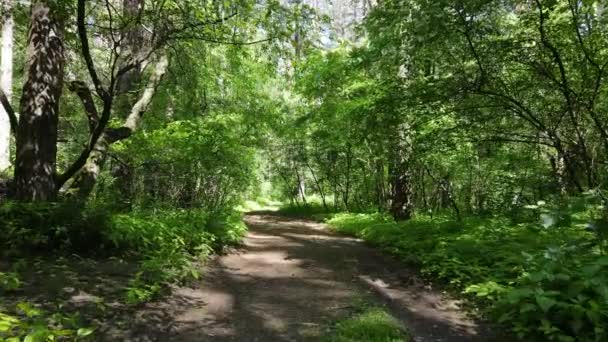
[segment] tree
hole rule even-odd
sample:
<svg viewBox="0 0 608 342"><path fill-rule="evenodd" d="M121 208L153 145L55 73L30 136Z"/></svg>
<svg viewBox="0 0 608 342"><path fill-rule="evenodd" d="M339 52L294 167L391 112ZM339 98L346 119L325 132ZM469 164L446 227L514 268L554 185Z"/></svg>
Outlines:
<svg viewBox="0 0 608 342"><path fill-rule="evenodd" d="M410 127L404 123L396 126L393 139L391 139L391 157L390 161L391 193L391 203L390 212L396 220L408 220L413 216L414 210L413 177L412 173L413 155Z"/></svg>
<svg viewBox="0 0 608 342"><path fill-rule="evenodd" d="M21 98L20 119L17 124L15 112L10 105L8 96L0 96L16 136L17 146L15 174L15 193L17 199L25 201L41 201L54 200L63 187L81 200L87 199L104 165L112 144L130 137L140 124L143 115L151 104L163 76L169 68L168 44L175 51L182 42L202 41L206 43L244 45L269 41L274 37L248 41L262 33L275 34L274 30L262 31L256 16L267 18L273 29L282 29L267 14L280 7L273 1L264 9L247 2L237 2L228 5L217 2L201 4L189 2L129 0L118 7L110 0L95 4L88 8L86 0L76 2L76 41L72 35L64 36L64 24L74 17L72 2L59 3L35 2L31 5L31 25L28 43L27 73ZM65 58L68 54L81 57L70 61L68 87L80 99L88 124L85 146L72 162L57 167L57 154L59 111L59 103L62 97ZM76 137L81 140L85 132L78 132ZM123 119L122 125L114 122ZM249 22L257 24L248 27ZM75 46L79 53L71 49Z"/></svg>
<svg viewBox="0 0 608 342"><path fill-rule="evenodd" d="M34 1L31 6L31 24L28 36L28 40L25 81L21 95L19 124L16 131L15 187L15 195L17 199L28 201L44 201L53 200L56 196L57 183L56 174L57 130L59 111L59 102L62 92L63 85L64 51L64 23L56 3L54 7L45 1Z"/></svg>
<svg viewBox="0 0 608 342"><path fill-rule="evenodd" d="M9 102L12 94L12 80L13 74L12 70L13 58L13 27L14 25L12 13L12 0L2 0L1 16L1 25L2 29L1 38L0 82L0 87ZM10 156L11 125L8 114L3 106L0 106L0 172L4 171L11 165Z"/></svg>

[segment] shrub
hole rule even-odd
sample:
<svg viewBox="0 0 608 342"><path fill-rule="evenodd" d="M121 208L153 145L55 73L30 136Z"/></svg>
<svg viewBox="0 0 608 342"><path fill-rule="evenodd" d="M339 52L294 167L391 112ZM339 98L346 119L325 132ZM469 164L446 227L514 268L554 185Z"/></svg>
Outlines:
<svg viewBox="0 0 608 342"><path fill-rule="evenodd" d="M29 203L7 202L0 205L0 232L0 246L5 254L28 252L32 253L47 252L54 250L68 250L77 252L96 251L103 249L99 244L102 240L102 232L105 228L110 213L103 208L84 209L70 202L58 203Z"/></svg>
<svg viewBox="0 0 608 342"><path fill-rule="evenodd" d="M509 218L468 218L458 223L446 217L431 218L422 216L406 222L397 223L381 214L339 214L327 222L333 230L357 236L392 253L410 265L416 266L427 279L440 282L452 289L461 292L482 307L489 316L515 332L520 338L528 340L585 341L602 341L608 338L608 256L602 256L604 240L599 239L596 232L585 228L584 220L589 220L588 214L566 213L558 217L572 216L572 219L551 220L560 224L546 225L546 215L539 215L540 223L511 224Z"/></svg>
<svg viewBox="0 0 608 342"><path fill-rule="evenodd" d="M508 324L520 338L561 341L604 341L608 339L608 256L581 258L574 248L551 248L539 256L527 255L526 270L508 290L504 291L494 309L499 321Z"/></svg>
<svg viewBox="0 0 608 342"><path fill-rule="evenodd" d="M241 220L240 214L232 213L223 213L212 216L201 210L170 210L151 213L136 213L115 215L112 219L108 230L104 234L105 238L111 241L117 249L127 251L134 254L142 259L140 270L127 288L127 301L134 304L150 300L170 283L188 279L198 279L198 262L202 261L213 251L239 242L246 231L246 227Z"/></svg>
<svg viewBox="0 0 608 342"><path fill-rule="evenodd" d="M94 334L95 329L83 326L78 316L64 314L59 310L54 313L48 313L35 307L29 303L24 302L18 304L14 313L8 314L0 311L0 340L8 342L31 341L90 341Z"/></svg>
<svg viewBox="0 0 608 342"><path fill-rule="evenodd" d="M210 213L200 209L171 209L143 210L126 213L114 213L99 207L81 208L68 203L39 204L35 203L8 203L0 207L3 220L0 229L4 234L0 235L0 245L7 254L31 254L55 252L75 252L83 254L104 255L114 255L128 257L140 262L140 268L126 289L129 302L136 303L151 299L170 283L187 279L198 278L198 263L214 251L239 242L246 230L240 214L231 211ZM7 287L13 283L8 274L0 274L0 285Z"/></svg>

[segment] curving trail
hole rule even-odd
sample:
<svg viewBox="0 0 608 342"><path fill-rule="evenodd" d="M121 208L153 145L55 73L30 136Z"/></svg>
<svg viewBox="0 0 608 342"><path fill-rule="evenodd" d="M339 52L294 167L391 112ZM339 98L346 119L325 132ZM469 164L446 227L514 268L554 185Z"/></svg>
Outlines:
<svg viewBox="0 0 608 342"><path fill-rule="evenodd" d="M168 300L147 306L135 316L128 341L318 341L335 320L348 316L354 303L361 299L387 305L388 309L403 325L416 341L483 341L496 340L480 332L481 328L468 318L455 302L428 288L409 271L405 270L395 261L366 246L356 239L334 235L321 224L313 222L258 213L247 215L246 220L250 230L243 247L234 253L216 258L207 265L202 281L194 288L177 288Z"/></svg>

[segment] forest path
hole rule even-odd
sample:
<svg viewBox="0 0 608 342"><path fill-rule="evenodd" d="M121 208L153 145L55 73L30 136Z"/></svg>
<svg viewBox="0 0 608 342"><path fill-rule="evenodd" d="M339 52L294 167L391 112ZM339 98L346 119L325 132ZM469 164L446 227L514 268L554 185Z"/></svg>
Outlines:
<svg viewBox="0 0 608 342"><path fill-rule="evenodd" d="M393 316L399 320L416 341L488 341L481 337L476 324L468 318L455 302L426 287L395 261L366 246L359 240L333 234L321 223L287 218L261 213L247 215L246 220L250 230L241 249L231 254L215 258L206 267L202 280L196 288L177 288L169 299L143 309L135 318L139 333L132 334L128 341L318 341L336 319L346 318L360 299L377 304L386 305Z"/></svg>

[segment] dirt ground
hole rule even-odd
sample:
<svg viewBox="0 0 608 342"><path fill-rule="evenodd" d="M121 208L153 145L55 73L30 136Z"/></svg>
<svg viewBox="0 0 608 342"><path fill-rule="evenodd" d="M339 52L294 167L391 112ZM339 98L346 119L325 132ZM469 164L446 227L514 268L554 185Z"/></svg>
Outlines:
<svg viewBox="0 0 608 342"><path fill-rule="evenodd" d="M347 316L357 301L363 300L386 306L393 316L399 320L415 341L495 341L483 329L466 315L457 302L431 289L398 263L355 239L336 235L326 230L323 224L263 214L253 214L245 217L250 230L241 249L213 260L205 267L203 280L192 288L176 288L171 296L160 302L147 305L132 316L127 327L107 331L106 341L317 341L328 332L333 322Z"/></svg>

